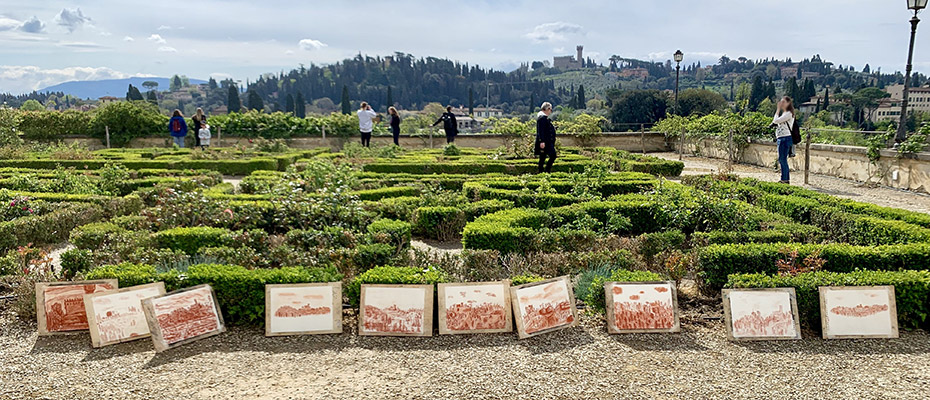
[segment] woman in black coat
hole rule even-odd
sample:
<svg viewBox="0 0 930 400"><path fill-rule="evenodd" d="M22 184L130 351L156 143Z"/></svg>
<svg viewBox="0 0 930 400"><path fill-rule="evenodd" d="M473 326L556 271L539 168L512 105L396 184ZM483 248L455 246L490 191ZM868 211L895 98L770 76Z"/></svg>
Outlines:
<svg viewBox="0 0 930 400"><path fill-rule="evenodd" d="M457 123L455 116L452 112L452 107L447 105L446 111L440 117L432 126L436 126L441 122L443 126L447 140L447 143L453 143L458 132Z"/></svg>
<svg viewBox="0 0 930 400"><path fill-rule="evenodd" d="M541 104L541 110L537 115L537 130L535 146L535 154L539 156L538 172L541 173L545 172L550 173L555 160L557 156L555 148L556 132L554 125L549 117L552 112L552 105L548 102Z"/></svg>
<svg viewBox="0 0 930 400"><path fill-rule="evenodd" d="M390 123L393 139L395 146L399 146L400 123L401 123L399 115L395 107L391 106L388 110L391 118Z"/></svg>

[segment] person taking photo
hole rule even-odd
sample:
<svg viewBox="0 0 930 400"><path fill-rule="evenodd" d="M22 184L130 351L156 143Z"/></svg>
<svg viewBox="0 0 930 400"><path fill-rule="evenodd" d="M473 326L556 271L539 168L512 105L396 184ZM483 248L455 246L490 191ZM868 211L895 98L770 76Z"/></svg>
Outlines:
<svg viewBox="0 0 930 400"><path fill-rule="evenodd" d="M455 116L452 112L452 106L447 106L446 110L434 124L431 125L434 127L440 123L442 123L445 134L447 140L447 144L454 143L455 138L458 133L457 121Z"/></svg>
<svg viewBox="0 0 930 400"><path fill-rule="evenodd" d="M790 168L788 162L788 158L791 153L794 143L791 132L792 128L795 123L795 112L792 99L786 96L781 99L777 104L777 109L773 119L772 124L776 126L776 135L778 162L781 174L779 183L790 184Z"/></svg>
<svg viewBox="0 0 930 400"><path fill-rule="evenodd" d="M361 142L364 147L369 147L372 135L374 121L377 117L377 113L373 111L371 106L366 102L362 102L357 114L359 121L359 128L361 135Z"/></svg>

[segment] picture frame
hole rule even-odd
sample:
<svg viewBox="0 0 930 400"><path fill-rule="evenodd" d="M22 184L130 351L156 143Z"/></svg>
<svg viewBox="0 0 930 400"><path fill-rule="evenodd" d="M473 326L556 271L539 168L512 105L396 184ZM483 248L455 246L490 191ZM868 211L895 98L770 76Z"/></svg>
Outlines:
<svg viewBox="0 0 930 400"><path fill-rule="evenodd" d="M722 293L727 339L733 341L790 340L801 339L800 323L798 314L795 288L748 288L746 289L723 289Z"/></svg>
<svg viewBox="0 0 930 400"><path fill-rule="evenodd" d="M575 299L569 276L563 276L555 278L526 284L511 288L511 298L514 317L519 338L524 339L563 329L574 327L579 323ZM556 323L548 323L546 314L555 313Z"/></svg>
<svg viewBox="0 0 930 400"><path fill-rule="evenodd" d="M612 334L635 333L677 333L681 331L680 316L677 300L677 288L674 281L649 281L645 282L608 282L604 284L608 333ZM618 304L624 304L624 310L617 310Z"/></svg>
<svg viewBox="0 0 930 400"><path fill-rule="evenodd" d="M36 300L36 312L39 336L70 334L88 332L89 327L84 300L84 294L118 289L118 281L113 279L74 281L66 282L40 282L35 284Z"/></svg>
<svg viewBox="0 0 930 400"><path fill-rule="evenodd" d="M277 284L265 284L265 335L270 337L277 336L329 334L343 333L342 282L328 282L326 283Z"/></svg>
<svg viewBox="0 0 930 400"><path fill-rule="evenodd" d="M150 337L151 335L142 306L142 299L166 294L164 282L140 285L84 295L84 304L88 318L90 335L93 347L97 348Z"/></svg>
<svg viewBox="0 0 930 400"><path fill-rule="evenodd" d="M405 285L371 284L361 285L358 335L363 336L400 336L423 337L432 336L432 328L434 285Z"/></svg>
<svg viewBox="0 0 930 400"><path fill-rule="evenodd" d="M458 283L439 283L437 291L438 305L439 335L495 333L505 333L513 331L513 318L511 301L510 280L501 281Z"/></svg>
<svg viewBox="0 0 930 400"><path fill-rule="evenodd" d="M199 340L218 335L226 331L226 329L215 293L210 284L204 284L174 291L158 297L144 299L142 303L156 352L161 352Z"/></svg>
<svg viewBox="0 0 930 400"><path fill-rule="evenodd" d="M819 293L822 329L822 338L827 339L846 339L879 338L891 339L899 337L894 285L886 286L827 286L819 287Z"/></svg>

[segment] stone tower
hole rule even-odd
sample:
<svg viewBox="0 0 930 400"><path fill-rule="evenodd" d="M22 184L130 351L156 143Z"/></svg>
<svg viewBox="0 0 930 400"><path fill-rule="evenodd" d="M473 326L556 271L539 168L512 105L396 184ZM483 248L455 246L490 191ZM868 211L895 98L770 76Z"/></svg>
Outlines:
<svg viewBox="0 0 930 400"><path fill-rule="evenodd" d="M577 56L576 61L580 62L579 63L583 62L583 52L584 46L582 45L578 45L576 48L577 52Z"/></svg>

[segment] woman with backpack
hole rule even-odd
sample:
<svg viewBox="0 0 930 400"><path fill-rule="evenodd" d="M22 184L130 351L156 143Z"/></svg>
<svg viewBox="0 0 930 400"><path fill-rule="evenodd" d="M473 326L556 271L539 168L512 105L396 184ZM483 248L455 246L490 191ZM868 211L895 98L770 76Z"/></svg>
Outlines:
<svg viewBox="0 0 930 400"><path fill-rule="evenodd" d="M168 124L169 130L175 144L180 148L184 148L184 143L188 132L188 128L184 117L180 110L176 109L173 113L173 115Z"/></svg>
<svg viewBox="0 0 930 400"><path fill-rule="evenodd" d="M792 132L795 122L795 112L792 99L786 96L781 99L777 105L777 109L772 124L776 126L776 136L778 160L781 172L780 183L790 184L790 168L788 164L788 159L791 149L794 144L794 139L792 136Z"/></svg>
<svg viewBox="0 0 930 400"><path fill-rule="evenodd" d="M201 146L199 134L200 130L205 126L206 126L207 118L203 112L202 108L197 108L196 112L192 119L194 126L194 132L198 134L195 137L195 147Z"/></svg>

